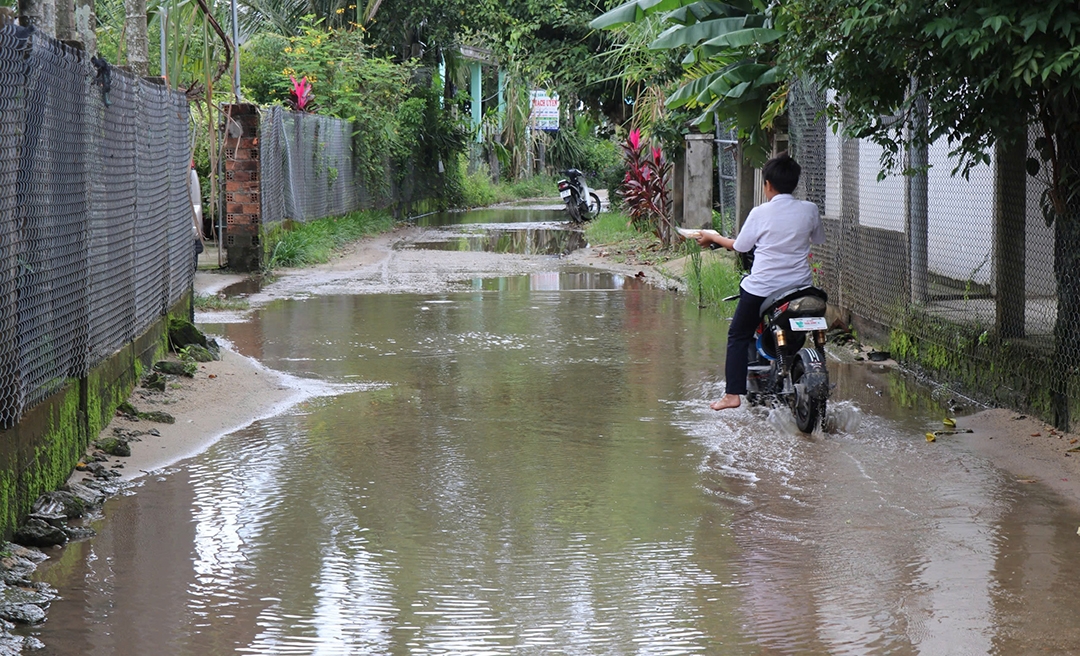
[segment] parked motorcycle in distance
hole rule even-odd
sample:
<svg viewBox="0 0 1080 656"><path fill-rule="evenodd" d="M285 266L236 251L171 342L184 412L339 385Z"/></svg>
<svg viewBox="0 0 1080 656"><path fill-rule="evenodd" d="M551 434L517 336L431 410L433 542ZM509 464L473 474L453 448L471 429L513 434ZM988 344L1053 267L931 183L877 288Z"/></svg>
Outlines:
<svg viewBox="0 0 1080 656"><path fill-rule="evenodd" d="M830 387L825 351L827 324L826 318L827 292L812 286L802 286L781 291L766 298L762 305L762 319L750 348L747 385L747 400L752 405L761 405L774 400L782 402L792 410L798 430L810 434L825 418ZM737 295L724 300L736 300Z"/></svg>
<svg viewBox="0 0 1080 656"><path fill-rule="evenodd" d="M567 177L557 182L560 195L566 205L566 210L572 222L579 223L595 218L600 213L601 203L599 196L588 189L583 172L576 169L569 169L564 172Z"/></svg>

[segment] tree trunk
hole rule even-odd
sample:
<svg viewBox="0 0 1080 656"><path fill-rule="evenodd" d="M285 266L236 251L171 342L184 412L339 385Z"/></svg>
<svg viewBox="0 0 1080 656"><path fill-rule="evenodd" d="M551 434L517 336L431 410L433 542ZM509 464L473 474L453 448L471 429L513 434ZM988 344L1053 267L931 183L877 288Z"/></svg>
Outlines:
<svg viewBox="0 0 1080 656"><path fill-rule="evenodd" d="M1054 268L1057 285L1057 312L1054 331L1054 352L1051 396L1054 424L1059 429L1068 431L1070 423L1069 393L1070 381L1075 378L1080 367L1080 199L1070 187L1077 183L1063 182L1061 193L1067 199L1064 214L1055 216L1055 255ZM1076 172L1080 171L1080 134L1058 134L1057 138L1063 181L1075 181Z"/></svg>
<svg viewBox="0 0 1080 656"><path fill-rule="evenodd" d="M147 76L149 71L148 50L148 33L146 9L146 0L125 0L125 11L126 15L125 32L126 61L132 72L140 76Z"/></svg>

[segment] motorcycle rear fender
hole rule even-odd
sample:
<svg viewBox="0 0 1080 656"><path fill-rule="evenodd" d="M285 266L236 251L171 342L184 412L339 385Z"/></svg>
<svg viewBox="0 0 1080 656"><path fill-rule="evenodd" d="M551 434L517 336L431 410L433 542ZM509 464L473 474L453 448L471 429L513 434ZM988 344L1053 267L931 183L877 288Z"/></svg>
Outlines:
<svg viewBox="0 0 1080 656"><path fill-rule="evenodd" d="M797 352L803 366L803 374L802 381L811 397L815 399L824 399L828 397L829 389L829 381L828 372L825 360L816 348L804 348Z"/></svg>

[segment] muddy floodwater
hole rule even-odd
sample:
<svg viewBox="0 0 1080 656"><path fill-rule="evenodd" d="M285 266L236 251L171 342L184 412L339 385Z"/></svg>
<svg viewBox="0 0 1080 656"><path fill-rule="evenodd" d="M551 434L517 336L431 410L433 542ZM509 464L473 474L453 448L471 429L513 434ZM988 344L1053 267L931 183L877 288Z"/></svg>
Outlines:
<svg viewBox="0 0 1080 656"><path fill-rule="evenodd" d="M333 295L270 302L245 322L204 326L268 366L334 390L277 417L259 422L107 502L96 538L69 546L43 567L39 577L60 590L44 625L28 631L44 641L46 654L628 655L633 654L1017 654L1080 653L1078 516L1044 488L1020 482L952 441L925 442L945 412L932 393L899 374L833 362L835 433L802 436L782 412L745 409L721 415L706 408L720 392L726 320L634 278L564 267L552 257L550 270L518 276L465 279L455 292Z"/></svg>

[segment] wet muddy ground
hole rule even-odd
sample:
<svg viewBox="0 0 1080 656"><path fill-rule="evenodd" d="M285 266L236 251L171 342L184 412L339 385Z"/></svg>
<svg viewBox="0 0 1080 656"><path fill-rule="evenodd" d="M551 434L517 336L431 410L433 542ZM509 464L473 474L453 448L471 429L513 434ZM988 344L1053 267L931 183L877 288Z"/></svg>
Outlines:
<svg viewBox="0 0 1080 656"><path fill-rule="evenodd" d="M832 361L834 433L799 434L785 412L759 408L716 414L706 404L720 393L725 320L631 271L599 270L571 254L504 254L487 248L491 233L450 249L427 246L485 232L545 230L552 219L494 216L463 227L450 220L400 231L319 269L286 274L271 283L231 289L257 307L249 315L200 315L204 327L269 367L335 390L225 437L203 453L138 482L129 494L109 501L96 538L66 547L39 574L62 593L44 625L31 630L53 654L1019 654L1080 652L1080 630L1074 622L1078 512L1044 485L1017 478L959 439L927 443L925 432L938 428L951 400L894 369Z"/></svg>

